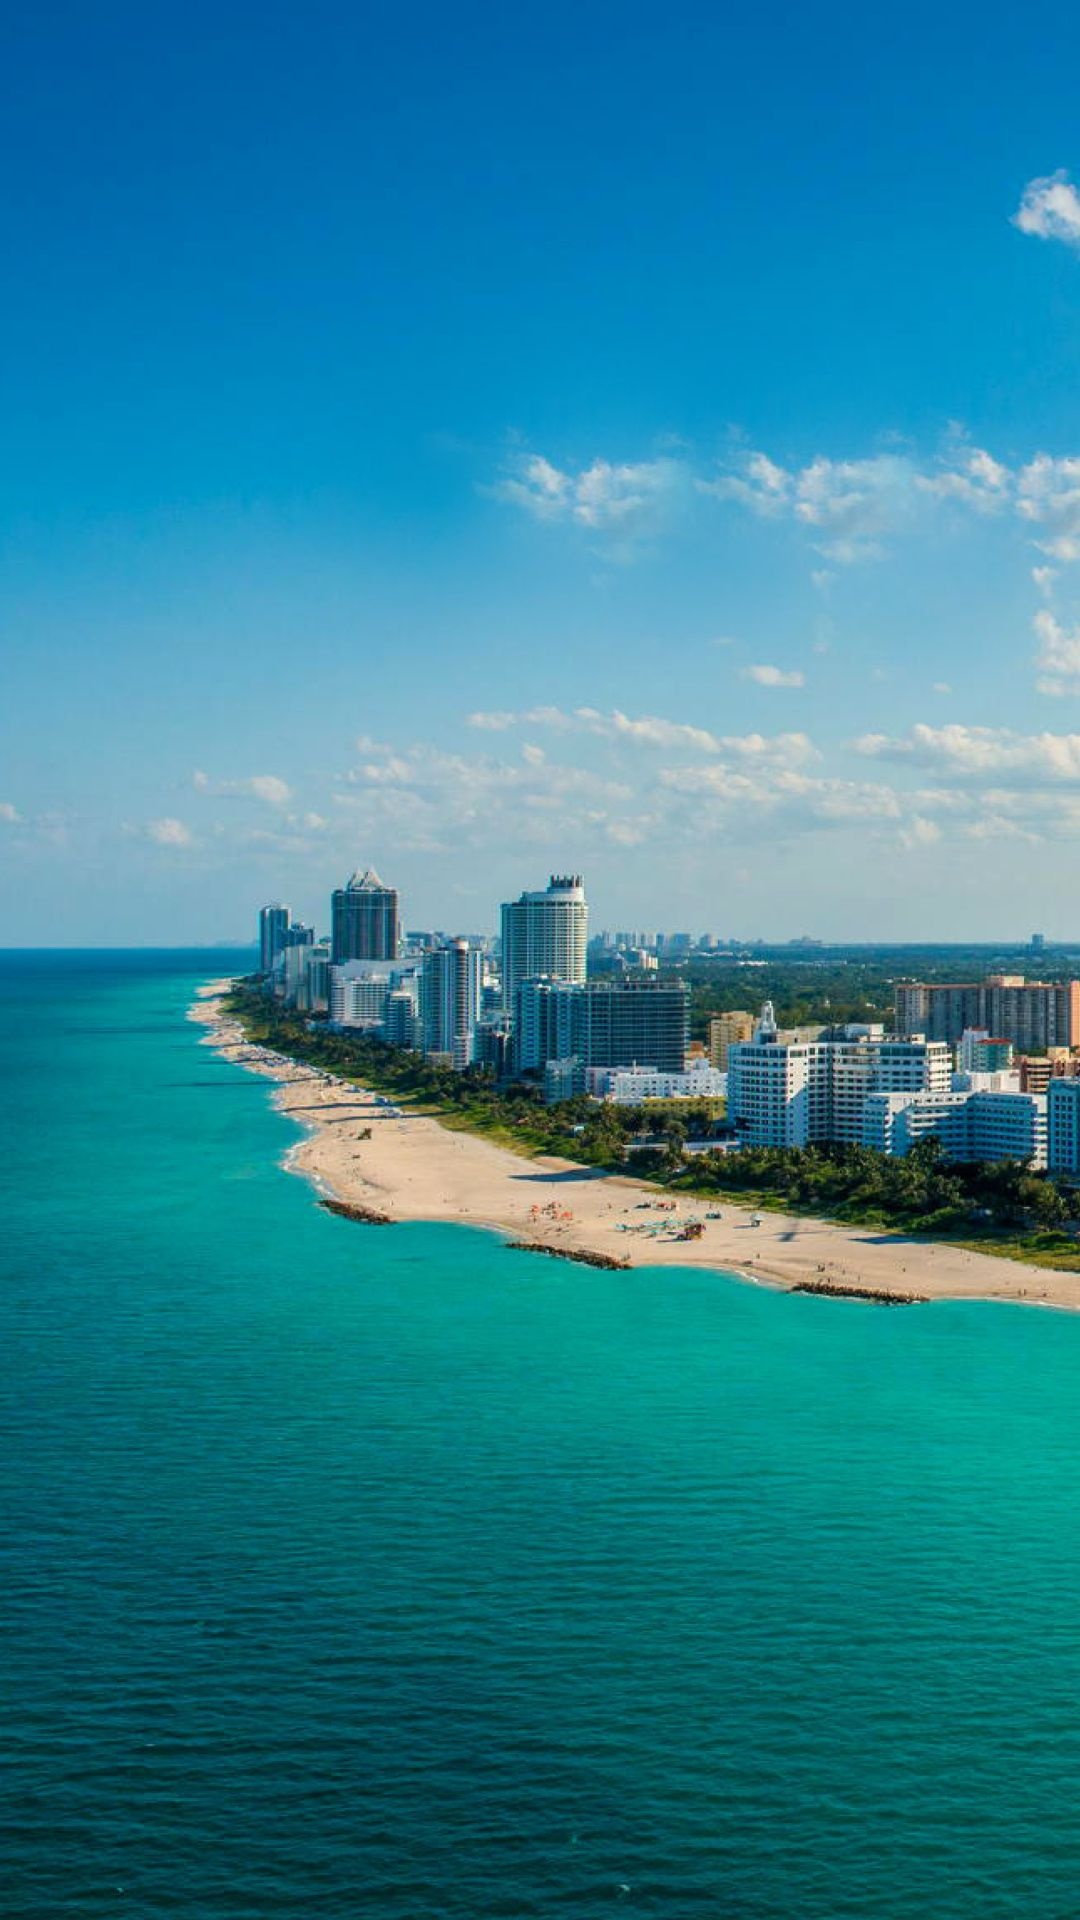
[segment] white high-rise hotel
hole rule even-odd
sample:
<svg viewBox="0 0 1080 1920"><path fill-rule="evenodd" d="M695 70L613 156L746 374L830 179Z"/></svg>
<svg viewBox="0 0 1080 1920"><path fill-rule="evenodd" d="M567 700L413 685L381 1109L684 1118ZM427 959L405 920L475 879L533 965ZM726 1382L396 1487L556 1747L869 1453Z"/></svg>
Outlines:
<svg viewBox="0 0 1080 1920"><path fill-rule="evenodd" d="M585 983L588 913L582 876L552 876L546 890L523 893L518 900L502 904L501 915L503 1007L511 1011L515 1009L517 989L522 981L544 977L558 982Z"/></svg>
<svg viewBox="0 0 1080 1920"><path fill-rule="evenodd" d="M946 1044L917 1038L887 1038L880 1029L849 1027L840 1037L782 1043L779 1038L771 1004L766 1004L752 1041L728 1048L728 1112L748 1146L799 1147L815 1142L858 1142L864 1138L864 1113L870 1095L884 1093L909 1096L949 1091L952 1053Z"/></svg>

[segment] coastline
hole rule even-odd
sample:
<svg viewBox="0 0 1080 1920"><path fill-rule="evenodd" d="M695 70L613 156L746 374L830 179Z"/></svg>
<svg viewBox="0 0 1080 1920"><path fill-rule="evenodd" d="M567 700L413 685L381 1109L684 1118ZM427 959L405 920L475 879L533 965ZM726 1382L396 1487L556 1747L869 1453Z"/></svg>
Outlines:
<svg viewBox="0 0 1080 1920"><path fill-rule="evenodd" d="M760 1285L847 1298L1008 1301L1080 1310L1080 1274L1038 1267L942 1242L931 1243L808 1217L752 1212L727 1201L679 1196L675 1212L660 1209L665 1195L644 1182L549 1157L526 1159L471 1133L448 1130L433 1118L399 1109L390 1101L250 1043L223 1008L229 980L216 980L199 989L188 1017L206 1029L203 1041L224 1057L275 1082L274 1105L306 1128L306 1137L290 1148L283 1164L309 1179L321 1198L395 1222L441 1222L493 1229L542 1252L597 1265L712 1268ZM691 1218L704 1224L700 1239L680 1240L676 1233Z"/></svg>

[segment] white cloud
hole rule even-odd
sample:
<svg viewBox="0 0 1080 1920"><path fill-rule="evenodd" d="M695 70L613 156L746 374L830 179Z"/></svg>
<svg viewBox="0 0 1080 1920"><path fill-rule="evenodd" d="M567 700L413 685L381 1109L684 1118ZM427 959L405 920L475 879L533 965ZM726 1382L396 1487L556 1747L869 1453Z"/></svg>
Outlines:
<svg viewBox="0 0 1080 1920"><path fill-rule="evenodd" d="M884 539L914 529L936 500L955 503L984 515L1002 510L1012 499L1013 474L987 451L954 440L937 460L923 466L906 454L886 453L840 460L819 456L802 467L785 469L760 452L745 458L739 470L696 483L702 492L740 503L763 518L786 518L812 533L815 549L836 565L845 566L882 556ZM816 587L826 588L834 577L829 569L815 569L811 577Z"/></svg>
<svg viewBox="0 0 1080 1920"><path fill-rule="evenodd" d="M743 771L720 765L710 764L662 770L660 783L669 790L709 800L732 814L780 816L789 828L835 827L866 821L897 821L902 815L902 798L889 786L825 776L813 776L790 769L765 768Z"/></svg>
<svg viewBox="0 0 1080 1920"><path fill-rule="evenodd" d="M1017 513L1029 525L1038 528L1041 536L1035 540L1036 546L1051 558L1071 563L1080 558L1080 458L1073 456L1054 457L1039 453L1020 470L1017 480Z"/></svg>
<svg viewBox="0 0 1080 1920"><path fill-rule="evenodd" d="M913 851L924 849L937 843L942 838L942 829L937 822L916 813L900 832L899 837L902 845Z"/></svg>
<svg viewBox="0 0 1080 1920"><path fill-rule="evenodd" d="M910 458L891 454L841 460L819 457L800 468L785 469L760 451L747 456L738 471L725 473L713 480L698 480L699 490L723 500L735 500L763 518L788 518L812 533L816 550L835 564L845 566L882 555L881 538L902 528L917 510L916 471ZM828 571L815 571L814 584L826 587L830 578Z"/></svg>
<svg viewBox="0 0 1080 1920"><path fill-rule="evenodd" d="M172 817L164 817L150 822L146 829L147 835L155 844L166 847L185 847L192 844L193 837L189 828L179 819Z"/></svg>
<svg viewBox="0 0 1080 1920"><path fill-rule="evenodd" d="M400 747L364 739L364 756L344 776L336 803L352 834L376 843L390 831L402 851L449 852L516 846L545 858L585 861L591 849L649 847L658 859L707 844L713 835L735 844L785 843L811 832L867 832L892 841L911 813L947 812L947 802L938 792L906 797L883 782L854 780L817 770L822 756L805 732L724 736L684 722L585 708L529 710L529 727L547 726L555 737L577 734L592 736L588 767L577 754L557 761L527 739L506 757L454 754L420 743ZM513 715L513 725L526 724L526 715Z"/></svg>
<svg viewBox="0 0 1080 1920"><path fill-rule="evenodd" d="M1024 188L1019 209L1013 217L1013 222L1022 232L1044 239L1058 240L1074 246L1080 246L1080 196L1063 168L1050 175L1033 179Z"/></svg>
<svg viewBox="0 0 1080 1920"><path fill-rule="evenodd" d="M953 691L951 684L943 681L933 683L932 689L936 694L943 695L951 695Z"/></svg>
<svg viewBox="0 0 1080 1920"><path fill-rule="evenodd" d="M827 558L845 566L880 554L880 536L896 530L911 516L912 463L898 456L884 455L861 460L834 461L819 457L795 477L795 519L819 532L818 550Z"/></svg>
<svg viewBox="0 0 1080 1920"><path fill-rule="evenodd" d="M1057 697L1080 692L1080 628L1066 629L1049 609L1043 608L1035 615L1033 624L1039 643L1036 659L1038 674L1036 685L1038 692Z"/></svg>
<svg viewBox="0 0 1080 1920"><path fill-rule="evenodd" d="M1044 836L1023 827L1017 821L992 812L984 815L963 827L962 832L965 837L977 841L1004 839L1017 840L1033 845L1038 844Z"/></svg>
<svg viewBox="0 0 1080 1920"><path fill-rule="evenodd" d="M757 732L741 735L719 735L700 726L655 716L630 716L617 709L606 713L588 706L566 711L555 707L533 708L520 713L502 712L496 715L472 714L467 723L482 730L506 730L517 726L544 727L562 733L581 732L616 743L667 750L679 750L710 755L757 759L769 758L792 764L818 758L817 748L804 732L785 732L769 737ZM801 680L777 682L770 679L765 684L801 684ZM497 718L499 725L496 729L490 723Z"/></svg>
<svg viewBox="0 0 1080 1920"><path fill-rule="evenodd" d="M285 806L292 798L291 788L282 778L269 774L257 775L239 779L213 781L204 771L196 770L192 777L192 784L198 791L218 797L252 797L266 804L277 806Z"/></svg>
<svg viewBox="0 0 1080 1920"><path fill-rule="evenodd" d="M9 824L19 824L21 817L15 806L9 802L0 802L0 821Z"/></svg>
<svg viewBox="0 0 1080 1920"><path fill-rule="evenodd" d="M251 777L244 785L247 791L254 797L266 803L277 806L286 804L291 798L291 789L283 779L272 775L257 775Z"/></svg>
<svg viewBox="0 0 1080 1920"><path fill-rule="evenodd" d="M1006 729L951 723L938 728L920 722L898 739L881 734L866 734L854 743L856 751L865 757L910 761L946 770L954 776L976 778L1005 773L1050 783L1080 783L1080 734L1055 734L1047 732L1028 736Z"/></svg>
<svg viewBox="0 0 1080 1920"><path fill-rule="evenodd" d="M915 486L926 494L957 502L981 514L997 512L1009 502L1013 478L1009 469L984 450L961 445L942 458L934 472L915 474Z"/></svg>
<svg viewBox="0 0 1080 1920"><path fill-rule="evenodd" d="M763 517L779 517L789 512L796 476L761 452L754 452L746 456L740 472L728 472L713 480L699 479L696 484L699 491L724 499L736 500Z"/></svg>
<svg viewBox="0 0 1080 1920"><path fill-rule="evenodd" d="M784 670L773 664L757 664L745 667L742 671L742 676L761 686L771 688L802 688L805 684L805 675L799 670Z"/></svg>
<svg viewBox="0 0 1080 1920"><path fill-rule="evenodd" d="M600 458L575 472L557 467L543 455L529 454L515 462L510 472L489 490L498 498L523 509L536 519L552 522L568 522L593 531L639 537L660 529L676 496L687 488L686 471L682 462L668 457L632 462L613 462Z"/></svg>
<svg viewBox="0 0 1080 1920"><path fill-rule="evenodd" d="M1059 570L1049 566L1037 566L1031 569L1031 576L1037 590L1043 598L1048 600L1052 598L1054 585L1059 575Z"/></svg>

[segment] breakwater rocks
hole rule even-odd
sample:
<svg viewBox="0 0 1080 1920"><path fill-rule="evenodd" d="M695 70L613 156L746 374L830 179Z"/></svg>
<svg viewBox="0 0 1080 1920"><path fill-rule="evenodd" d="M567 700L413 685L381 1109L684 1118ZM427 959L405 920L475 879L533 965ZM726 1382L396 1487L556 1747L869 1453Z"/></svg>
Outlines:
<svg viewBox="0 0 1080 1920"><path fill-rule="evenodd" d="M325 1198L318 1203L322 1208L332 1214L366 1225L374 1225L395 1224L392 1216L361 1205Z"/></svg>
<svg viewBox="0 0 1080 1920"><path fill-rule="evenodd" d="M790 1291L798 1293L865 1300L887 1306L926 1303L929 1297L920 1294L878 1290L823 1281L807 1281L796 1283Z"/></svg>
<svg viewBox="0 0 1080 1920"><path fill-rule="evenodd" d="M530 1241L514 1241L507 1243L511 1249L533 1252L600 1269L621 1271L629 1269L631 1262L627 1259L593 1251Z"/></svg>

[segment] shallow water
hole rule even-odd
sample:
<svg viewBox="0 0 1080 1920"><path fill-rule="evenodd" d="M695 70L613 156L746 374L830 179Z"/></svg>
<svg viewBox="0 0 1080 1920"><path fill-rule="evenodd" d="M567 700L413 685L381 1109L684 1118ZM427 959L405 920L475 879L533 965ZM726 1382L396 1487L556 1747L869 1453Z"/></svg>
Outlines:
<svg viewBox="0 0 1080 1920"><path fill-rule="evenodd" d="M493 1236L452 1227L365 1228L327 1216L280 1162L297 1129L270 1108L268 1084L215 1058L183 1016L196 983L234 965L235 956L169 954L0 958L0 1058L4 1059L0 1448L5 1514L1 1600L7 1789L2 1812L4 1911L20 1916L177 1915L193 1920L372 1914L402 1920L628 1912L682 1916L1065 1916L1079 1911L1080 1589L1080 1316L957 1303L902 1311L774 1293L695 1271L598 1272L509 1251Z"/></svg>

